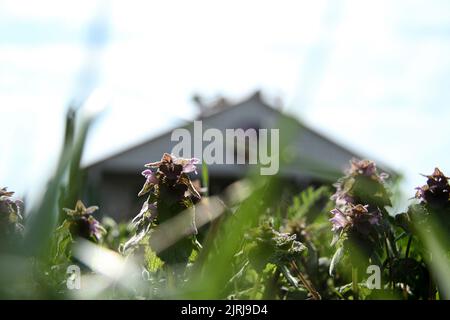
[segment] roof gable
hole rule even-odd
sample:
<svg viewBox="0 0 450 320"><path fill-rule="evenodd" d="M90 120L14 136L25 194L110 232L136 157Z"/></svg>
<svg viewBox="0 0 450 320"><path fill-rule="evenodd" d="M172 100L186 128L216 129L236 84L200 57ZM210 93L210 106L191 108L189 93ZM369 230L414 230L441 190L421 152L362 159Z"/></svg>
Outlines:
<svg viewBox="0 0 450 320"><path fill-rule="evenodd" d="M257 129L262 128L280 128L280 134L281 144L286 145L286 150L291 150L292 164L283 167L284 173L296 176L334 177L340 174L350 159L354 157L361 158L360 156L305 125L298 119L268 105L261 96L259 91L243 101L236 104L204 110L197 119L202 120L203 130L210 128L216 128L223 131L227 128ZM163 152L169 152L176 143L171 141L171 136L173 129L136 145L105 159L89 165L87 169L136 172L146 163L159 160ZM211 165L210 172L225 175L241 175L246 171L242 166L230 165ZM181 127L192 131L192 121ZM393 175L393 170L386 170Z"/></svg>

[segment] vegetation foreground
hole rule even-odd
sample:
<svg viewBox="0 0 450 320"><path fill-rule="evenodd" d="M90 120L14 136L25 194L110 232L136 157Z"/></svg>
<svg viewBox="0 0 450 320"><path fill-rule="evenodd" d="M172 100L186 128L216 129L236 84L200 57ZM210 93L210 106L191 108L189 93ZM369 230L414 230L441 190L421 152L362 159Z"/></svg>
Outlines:
<svg viewBox="0 0 450 320"><path fill-rule="evenodd" d="M85 205L79 199L82 193L80 158L90 121L82 124L75 135L73 118L68 117L64 149L59 163L41 199L25 213L24 204L5 188L0 189L0 297L34 299L344 299L446 299L450 297L450 203L448 178L438 168L424 178L424 185L416 189L407 212L394 213L390 209L395 189L387 174L379 172L374 162L367 160L352 160L346 174L332 187L308 188L290 199L282 199L280 181L277 177L252 177L234 184L220 197L207 196L208 177L207 168L202 166L203 189L190 180L197 174L198 160L178 158L166 153L159 162L147 164L139 197L143 198L142 209L129 224L118 224L106 215L100 222L95 218L98 207Z"/></svg>

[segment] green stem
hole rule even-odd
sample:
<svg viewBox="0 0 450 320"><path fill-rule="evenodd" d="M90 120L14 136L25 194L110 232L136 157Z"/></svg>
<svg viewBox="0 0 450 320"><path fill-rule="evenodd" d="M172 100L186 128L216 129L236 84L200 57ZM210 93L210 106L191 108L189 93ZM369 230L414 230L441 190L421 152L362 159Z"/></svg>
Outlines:
<svg viewBox="0 0 450 320"><path fill-rule="evenodd" d="M258 292L261 281L261 274L258 274L254 284L252 295L252 300L256 300L258 295Z"/></svg>
<svg viewBox="0 0 450 320"><path fill-rule="evenodd" d="M266 286L265 291L263 295L263 300L275 300L277 295L276 290L277 292L277 284L279 280L280 276L280 271L277 266L274 273L269 279Z"/></svg>
<svg viewBox="0 0 450 320"><path fill-rule="evenodd" d="M390 253L390 248L386 239L386 236L384 239L384 243L385 243L387 259L389 267L389 280L391 287L392 290L394 290L394 282L392 276L392 271L391 267L392 263L392 259Z"/></svg>
<svg viewBox="0 0 450 320"><path fill-rule="evenodd" d="M411 242L412 244L412 235L410 235L408 241L405 255L405 259L407 259L409 257Z"/></svg>
<svg viewBox="0 0 450 320"><path fill-rule="evenodd" d="M176 287L175 282L175 273L171 266L167 265L166 267L167 275L167 287L171 294L174 292L175 292Z"/></svg>
<svg viewBox="0 0 450 320"><path fill-rule="evenodd" d="M429 300L436 300L436 286L433 280L433 278L430 274L429 283Z"/></svg>
<svg viewBox="0 0 450 320"><path fill-rule="evenodd" d="M359 300L358 283L358 271L356 267L352 266L352 287L354 298L354 300Z"/></svg>
<svg viewBox="0 0 450 320"><path fill-rule="evenodd" d="M321 300L321 296L320 295L317 291L312 285L305 277L299 269L295 261L292 261L291 264L297 275L302 283L306 288L309 292L314 300Z"/></svg>

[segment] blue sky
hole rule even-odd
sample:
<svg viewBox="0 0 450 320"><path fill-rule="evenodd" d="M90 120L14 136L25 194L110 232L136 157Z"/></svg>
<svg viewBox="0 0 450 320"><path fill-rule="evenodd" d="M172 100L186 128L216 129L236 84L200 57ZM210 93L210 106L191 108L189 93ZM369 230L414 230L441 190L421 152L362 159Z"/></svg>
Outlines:
<svg viewBox="0 0 450 320"><path fill-rule="evenodd" d="M65 108L74 96L86 89L83 80L90 79L90 84L109 92L111 106L92 132L85 161L97 159L194 116L196 109L189 99L195 91L211 99L219 94L238 100L261 88L270 99L281 97L286 109L317 130L359 152L387 164L405 174L404 191L412 196L414 186L424 182L418 173L430 173L436 165L450 173L449 147L450 121L450 2L445 0L419 1L221 1L41 1L1 0L0 5L0 114L2 132L0 160L0 182L21 193L39 187L54 162L61 143L62 120ZM88 30L100 26L108 25L106 36L88 40L86 36Z"/></svg>

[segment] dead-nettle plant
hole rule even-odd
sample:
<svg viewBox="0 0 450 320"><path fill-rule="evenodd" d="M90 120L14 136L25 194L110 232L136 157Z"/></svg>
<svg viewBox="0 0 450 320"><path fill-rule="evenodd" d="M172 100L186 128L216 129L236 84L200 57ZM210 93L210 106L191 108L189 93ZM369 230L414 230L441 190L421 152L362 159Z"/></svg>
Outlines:
<svg viewBox="0 0 450 320"><path fill-rule="evenodd" d="M407 212L398 214L395 218L398 225L404 229L409 234L413 233L417 228L428 227L431 221L429 220L435 220L435 223L439 223L441 227L446 229L447 233L450 232L450 195L450 186L448 182L449 177L444 176L446 175L438 168L435 168L434 172L430 175L422 175L427 178L427 180L425 185L416 188L416 193L414 198L420 202L409 206Z"/></svg>
<svg viewBox="0 0 450 320"><path fill-rule="evenodd" d="M360 290L368 288L361 283L358 274L365 274L364 269L372 265L381 266L381 276L383 284L381 291L390 298L417 299L433 299L446 296L450 291L449 284L445 282L446 273L442 266L450 265L448 257L448 235L450 231L450 187L447 176L437 167L431 175L424 175L427 179L426 184L416 188L415 203L411 204L406 212L390 216L385 208L391 206L390 193L386 184L387 174L379 173L374 162L366 160L352 160L350 171L335 184L336 192L331 198L335 203L335 207L331 212L332 216L330 220L334 236L332 242L337 248L331 261L329 271L332 276L336 273L338 262L347 259L352 267L351 287L343 286L344 290L352 289L353 299L361 298ZM434 281L441 281L437 285Z"/></svg>
<svg viewBox="0 0 450 320"><path fill-rule="evenodd" d="M158 257L167 264L187 263L193 250L199 248L199 244L196 239L197 229L195 222L195 214L194 205L201 197L199 193L188 176L189 173L196 173L196 165L200 162L194 158L189 159L181 158L165 153L160 161L144 165L148 168L141 173L146 179L142 189L139 193L139 196L147 195L147 199L144 203L140 212L132 221L132 226L135 230L135 235L123 245L122 250L125 254L129 254L141 244L148 244L148 241L144 241L148 235L151 237L152 228L158 224L163 223L173 218L183 211L187 211L185 227L190 228L192 235L178 241L173 245L159 253L158 251ZM181 230L173 230L173 232L181 232Z"/></svg>
<svg viewBox="0 0 450 320"><path fill-rule="evenodd" d="M102 236L106 234L106 231L102 225L93 217L93 213L99 209L97 206L86 207L82 201L77 201L76 205L74 209L63 209L67 216L65 220L60 228L67 228L73 238L79 237L95 242L99 242Z"/></svg>
<svg viewBox="0 0 450 320"><path fill-rule="evenodd" d="M100 243L102 237L106 235L107 231L93 215L99 208L95 206L86 207L82 201L78 200L74 209L63 208L64 218L61 224L55 229L52 251L51 255L54 263L63 263L71 260L71 254L72 244L80 238L96 243Z"/></svg>
<svg viewBox="0 0 450 320"><path fill-rule="evenodd" d="M449 177L446 176L439 168L435 168L434 172L430 175L422 175L427 178L427 180L425 185L416 188L417 191L415 196L420 202L419 206L410 206L411 216L414 216L414 207L418 210L418 207L425 211L420 217L416 216L420 221L420 218L426 219L429 217L435 218L441 226L446 229L446 233L450 232L450 200L449 196L450 192L450 186L448 182Z"/></svg>
<svg viewBox="0 0 450 320"><path fill-rule="evenodd" d="M331 261L329 272L333 274L338 263L343 258L348 258L352 267L353 293L357 296L358 272L365 272L365 268L372 264L381 265L383 257L389 259L395 252L395 247L393 231L389 223L389 214L384 207L392 205L385 184L388 175L384 173L379 174L375 163L371 161L353 159L350 163L350 168L344 177L335 184L336 192L331 198L335 203L335 207L331 212L332 216L330 220L332 224L332 230L334 234L332 243L337 249Z"/></svg>
<svg viewBox="0 0 450 320"><path fill-rule="evenodd" d="M0 252L2 248L7 249L13 244L14 238L20 237L22 234L24 229L23 222L23 201L13 198L14 192L7 191L7 188L1 188L0 191Z"/></svg>
<svg viewBox="0 0 450 320"><path fill-rule="evenodd" d="M395 215L395 222L404 232L404 234L408 239L405 251L403 274L408 276L412 289L417 296L426 299L434 299L439 287L434 282L433 277L429 274L433 268L436 273L437 264L436 260L440 259L440 263L448 265L444 273L447 273L450 260L448 234L450 234L450 186L448 180L449 179L439 168L435 168L434 172L429 175L422 175L427 179L425 185L416 188L416 193L414 198L419 203L414 203L409 206L406 212ZM441 297L449 299L449 284L443 284L440 293ZM434 246L441 246L443 252L436 252ZM443 254L440 258L436 256ZM420 256L420 260L416 258ZM435 274L434 277L439 276Z"/></svg>
<svg viewBox="0 0 450 320"><path fill-rule="evenodd" d="M204 250L196 238L197 232L195 207L201 200L199 189L190 179L200 161L195 158L182 158L165 153L159 161L145 165L143 186L138 195L145 198L141 209L129 226L125 222L117 229L113 223L105 223L110 234L94 216L98 208L78 201L73 209L58 209L63 221L59 227L52 228L51 243L44 255L27 255L25 261L30 262L33 271L23 275L33 285L53 289L52 298L66 294L67 269L82 261L82 271L111 277L100 265L108 262L96 258L96 267L72 250L78 239L83 238L90 241L79 241L80 245L114 256L118 268L127 262L138 261L142 252L144 256L143 272L137 272L140 281L131 290L136 298L188 297L194 291L189 284L201 282L202 294L226 298L249 299L376 299L441 299L450 297L450 280L448 273L450 262L450 185L447 176L437 167L431 175L424 175L427 183L417 189L412 203L405 212L390 216L386 208L391 206L391 194L386 174L379 172L373 161L352 159L349 171L335 184L336 192L330 197L328 187L308 188L292 198L292 205L287 208L279 203L264 201L256 188L249 202L236 201L226 214L212 224L203 242ZM0 256L9 257L19 248L19 255L27 245L24 225L29 228L30 220L23 218L23 203L13 197L15 193L0 188ZM101 297L116 298L129 297L129 291L124 295L115 288ZM9 292L9 287L2 282L0 295ZM230 238L222 237L237 229L230 247ZM250 226L246 228L250 220L245 220L246 215L255 214ZM120 242L119 250L123 257L106 248L117 248ZM227 256L224 263L216 263L221 256ZM121 236L114 239L113 232ZM126 259L131 255L136 259Z"/></svg>
<svg viewBox="0 0 450 320"><path fill-rule="evenodd" d="M279 273L283 274L287 281L295 288L299 288L299 283L298 278L309 294L312 299L317 300L321 299L320 295L300 270L297 262L302 254L307 253L307 248L300 242L296 240L296 234L281 233L274 229L273 224L270 220L266 220L257 227L249 230L245 236L247 243L245 247L245 252L248 257L250 263L255 270L261 275L269 263L275 266L275 274Z"/></svg>
<svg viewBox="0 0 450 320"><path fill-rule="evenodd" d="M261 129L257 130L252 128L245 130L241 128L233 129L225 129L225 137L221 130L214 128L209 128L203 132L203 126L202 121L194 121L193 140L193 144L194 156L201 162L209 165L214 164L242 164L261 165L260 171L261 175L274 175L278 173L279 169L279 129L270 129L270 145L269 142L269 129ZM192 147L192 138L191 133L188 129L182 128L178 128L173 131L171 137L171 141L180 141L172 148L172 154L190 158ZM208 142L208 143L203 150L203 142Z"/></svg>

